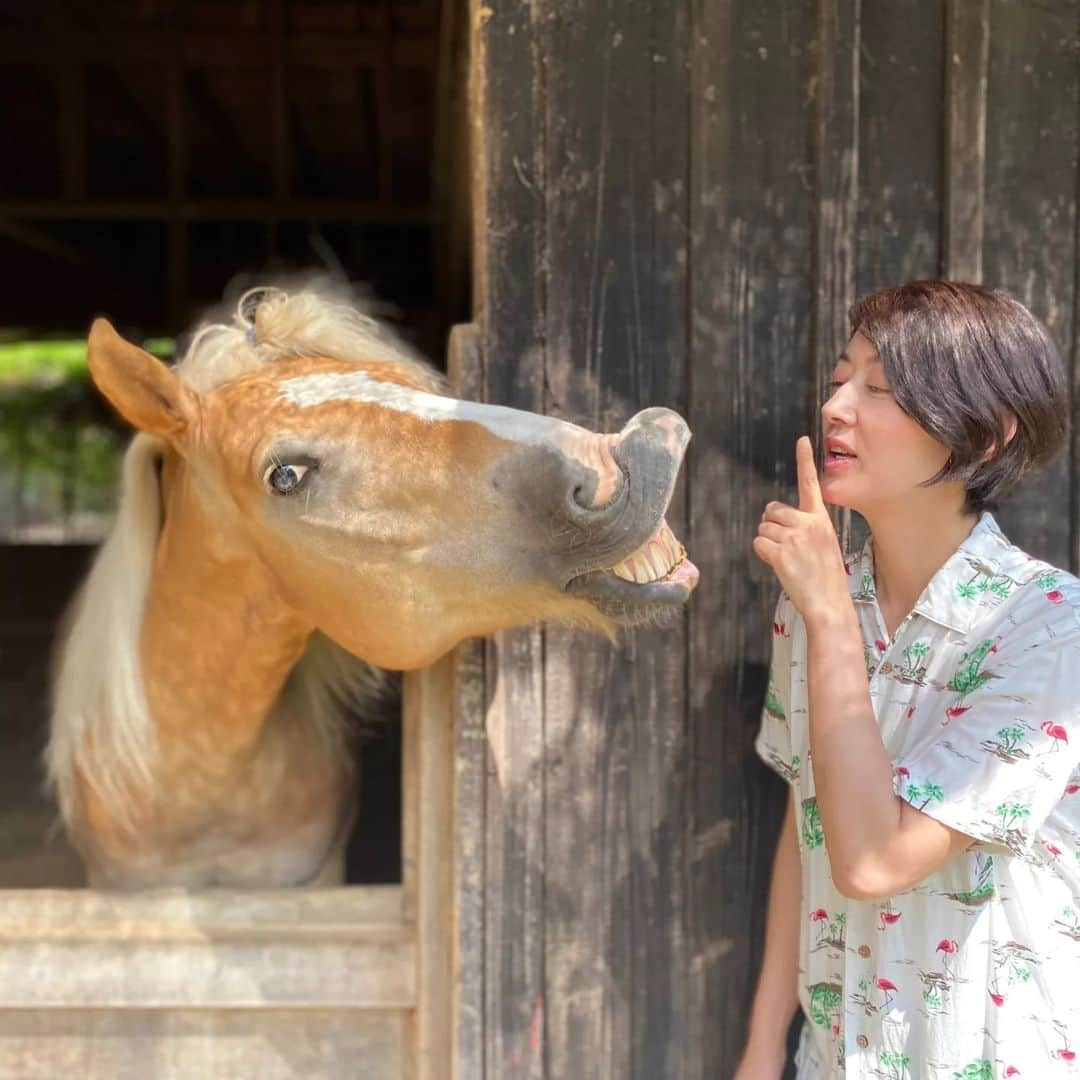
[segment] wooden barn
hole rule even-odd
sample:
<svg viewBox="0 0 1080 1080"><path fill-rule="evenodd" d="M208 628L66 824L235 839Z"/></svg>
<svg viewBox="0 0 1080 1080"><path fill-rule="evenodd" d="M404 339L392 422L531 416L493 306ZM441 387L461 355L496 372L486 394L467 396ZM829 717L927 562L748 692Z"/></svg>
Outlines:
<svg viewBox="0 0 1080 1080"><path fill-rule="evenodd" d="M824 376L845 339L847 307L857 294L913 277L948 276L1006 287L1044 318L1077 377L1080 9L1070 0L195 0L0 3L0 415L4 612L0 626L0 1078L224 1077L698 1080L731 1075L740 1050L763 934L765 890L784 791L751 751L767 673L773 583L748 549L764 502L793 494L795 436L814 429ZM100 492L120 432L77 368L54 360L98 312L165 349L235 279L315 266L369 282L464 395L616 431L638 408L664 404L686 415L695 434L670 519L701 570L701 584L676 625L626 634L619 645L545 626L467 643L430 669L404 677L400 719L368 740L348 886L332 890L113 894L85 889L40 788L49 642L105 518ZM999 515L1015 542L1076 571L1080 460L1073 449ZM25 358L50 355L47 378Z"/></svg>

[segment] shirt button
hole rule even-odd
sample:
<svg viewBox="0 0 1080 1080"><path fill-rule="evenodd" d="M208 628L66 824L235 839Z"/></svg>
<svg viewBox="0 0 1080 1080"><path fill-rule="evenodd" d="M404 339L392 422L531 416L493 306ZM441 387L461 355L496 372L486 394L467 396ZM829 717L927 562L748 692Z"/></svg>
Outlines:
<svg viewBox="0 0 1080 1080"><path fill-rule="evenodd" d="M868 1040L867 1036L861 1034L856 1037L856 1043L861 1049L865 1049L868 1045Z"/></svg>
<svg viewBox="0 0 1080 1080"><path fill-rule="evenodd" d="M871 954L871 950L869 946L864 944L860 946L857 951L859 956L864 959L868 958Z"/></svg>

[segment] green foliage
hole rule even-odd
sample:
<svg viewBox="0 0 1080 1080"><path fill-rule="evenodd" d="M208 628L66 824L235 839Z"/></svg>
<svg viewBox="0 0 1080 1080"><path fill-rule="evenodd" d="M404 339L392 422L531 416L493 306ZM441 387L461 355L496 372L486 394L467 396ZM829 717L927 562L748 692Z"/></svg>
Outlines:
<svg viewBox="0 0 1080 1080"><path fill-rule="evenodd" d="M92 386L87 368L85 339L27 339L25 330L0 330L0 462L9 471L27 503L35 501L35 493L78 490L79 507L103 511L112 505L121 453L130 433ZM145 340L143 346L163 360L172 357L175 343L169 338Z"/></svg>

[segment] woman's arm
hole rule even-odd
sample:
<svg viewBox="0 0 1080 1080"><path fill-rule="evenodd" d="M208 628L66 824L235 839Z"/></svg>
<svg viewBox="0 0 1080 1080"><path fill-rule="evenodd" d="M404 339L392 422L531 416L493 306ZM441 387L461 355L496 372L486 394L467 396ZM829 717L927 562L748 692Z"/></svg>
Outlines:
<svg viewBox="0 0 1080 1080"><path fill-rule="evenodd" d="M787 807L774 856L767 915L764 953L751 1015L746 1045L734 1080L778 1080L785 1066L787 1033L798 1002L799 915L801 904L801 872L796 833L793 796L789 793Z"/></svg>
<svg viewBox="0 0 1080 1080"><path fill-rule="evenodd" d="M810 747L816 797L834 884L844 896L861 899L880 899L898 894L916 884L973 843L971 838L918 811L893 792L891 764L882 741L869 695L861 637L853 608L849 601L846 610L814 615L806 619Z"/></svg>
<svg viewBox="0 0 1080 1080"><path fill-rule="evenodd" d="M869 694L860 631L848 588L836 535L822 498L809 440L803 436L797 447L800 503L797 509L770 502L753 546L755 553L773 569L788 595L803 616L807 631L810 752L817 799L833 882L843 895L861 899L883 899L912 887L971 844L973 839L912 808L893 791L891 764L880 736Z"/></svg>

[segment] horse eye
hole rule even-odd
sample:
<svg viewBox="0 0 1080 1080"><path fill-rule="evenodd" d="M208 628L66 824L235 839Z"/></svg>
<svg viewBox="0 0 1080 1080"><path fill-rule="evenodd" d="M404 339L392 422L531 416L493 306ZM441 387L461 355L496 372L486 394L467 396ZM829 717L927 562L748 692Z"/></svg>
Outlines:
<svg viewBox="0 0 1080 1080"><path fill-rule="evenodd" d="M295 491L309 470L309 466L302 465L283 464L269 466L264 475L264 484L272 494L287 495Z"/></svg>

